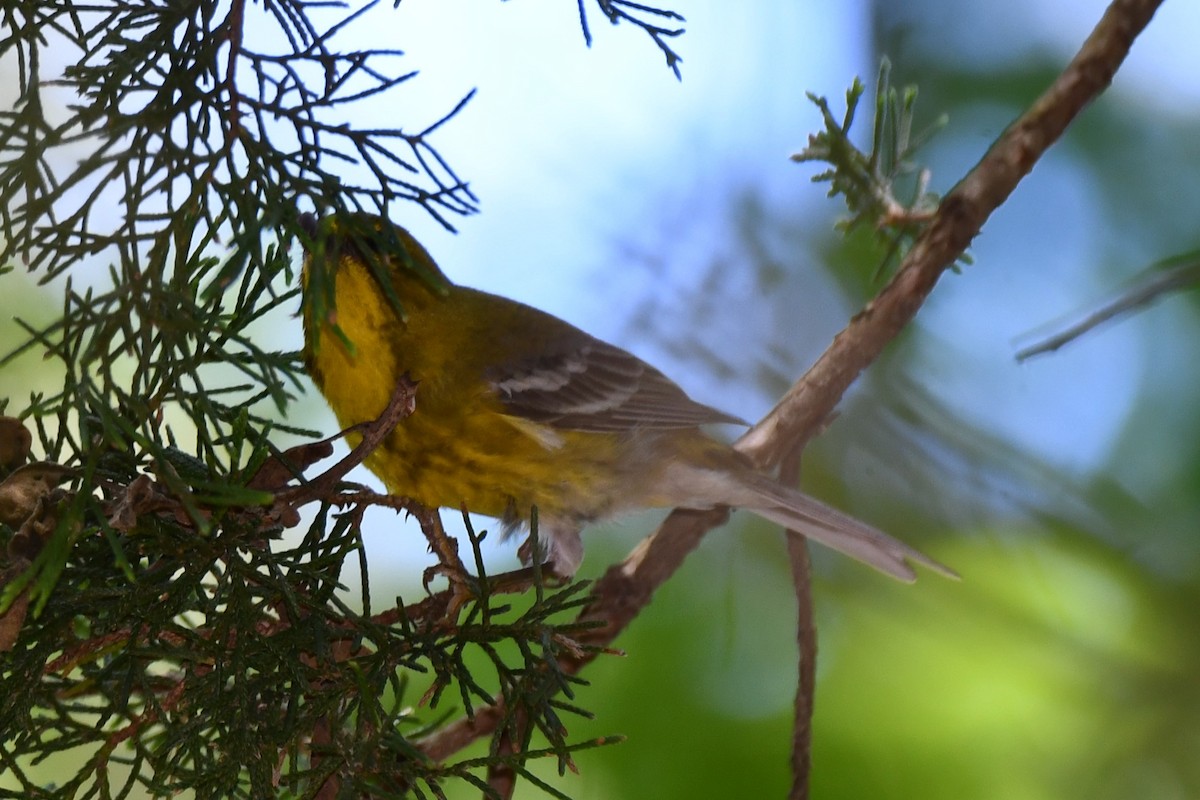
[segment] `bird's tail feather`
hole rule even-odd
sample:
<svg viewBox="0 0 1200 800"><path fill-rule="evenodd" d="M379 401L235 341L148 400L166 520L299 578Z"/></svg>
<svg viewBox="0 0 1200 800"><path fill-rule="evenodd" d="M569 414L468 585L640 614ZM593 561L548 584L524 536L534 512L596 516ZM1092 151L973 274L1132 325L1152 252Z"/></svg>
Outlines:
<svg viewBox="0 0 1200 800"><path fill-rule="evenodd" d="M909 562L921 564L951 578L959 578L955 571L908 545L870 526L799 491L782 485L761 473L743 475L744 487L753 494L739 505L743 508L906 582L915 581L916 574Z"/></svg>

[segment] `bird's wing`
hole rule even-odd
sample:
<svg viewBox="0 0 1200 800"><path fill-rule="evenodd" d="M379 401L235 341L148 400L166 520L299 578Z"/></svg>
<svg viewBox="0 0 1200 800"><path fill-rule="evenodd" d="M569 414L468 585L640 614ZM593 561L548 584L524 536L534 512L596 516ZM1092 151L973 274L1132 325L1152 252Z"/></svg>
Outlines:
<svg viewBox="0 0 1200 800"><path fill-rule="evenodd" d="M488 377L506 410L515 416L561 429L595 432L619 432L637 429L675 429L715 423L745 423L739 419L693 400L677 385L658 370L626 351L584 334L568 347L552 348L541 354L492 370Z"/></svg>

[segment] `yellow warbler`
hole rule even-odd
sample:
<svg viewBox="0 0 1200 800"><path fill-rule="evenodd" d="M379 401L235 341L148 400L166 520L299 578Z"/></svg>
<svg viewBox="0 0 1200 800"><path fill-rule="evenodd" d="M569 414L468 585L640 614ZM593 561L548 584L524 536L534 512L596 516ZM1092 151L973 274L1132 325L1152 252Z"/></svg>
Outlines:
<svg viewBox="0 0 1200 800"><path fill-rule="evenodd" d="M915 579L909 560L949 573L947 569L911 547L755 470L739 452L701 431L704 424L739 422L736 418L695 401L658 370L624 350L604 342L551 315L515 301L453 284L445 278L425 249L404 229L374 218L320 225L309 214L304 221L315 244L305 259L304 286L311 293L315 268L330 271L339 336L329 315L305 315L307 368L344 428L379 417L402 375L417 381L416 408L365 460L391 491L433 507L463 508L505 521L508 531L528 521L535 505L551 568L563 575L573 574L582 559L581 526L629 510L654 507L709 508L720 505L744 508L901 579ZM349 236L349 229L375 229L376 237ZM377 280L367 262L385 271L388 281Z"/></svg>

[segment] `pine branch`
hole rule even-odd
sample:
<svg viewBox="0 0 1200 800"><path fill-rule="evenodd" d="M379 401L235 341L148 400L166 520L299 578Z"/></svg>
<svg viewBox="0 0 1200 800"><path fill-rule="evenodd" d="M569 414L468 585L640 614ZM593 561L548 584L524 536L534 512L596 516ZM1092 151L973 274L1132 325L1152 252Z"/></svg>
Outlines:
<svg viewBox="0 0 1200 800"><path fill-rule="evenodd" d="M49 324L19 323L26 340L0 361L0 371L26 355L42 356L42 373L59 377L58 389L33 395L0 424L0 543L6 548L0 570L0 762L31 797L193 793L197 796L244 797L340 792L391 797L422 788L439 796L448 779L476 783L498 756L440 765L419 757L410 745L444 720L446 704L468 711L507 698L544 744L500 759L521 776L528 758L547 754L565 763L582 744L565 740L561 716L587 712L563 701L579 680L556 669L560 654L586 652L573 638L588 625L570 620L582 602L582 585L547 588L515 603L506 599L508 583L450 564L451 588L377 614L370 610L368 564L359 539L364 509L377 505L417 515L431 537L441 527L435 513L343 483L346 469L366 452L307 482L303 475L329 453L328 442L282 449L279 435L316 437L279 419L306 384L301 355L264 347L262 330L295 311L300 296L288 247L306 204L323 211L387 211L414 202L444 224L475 209L476 197L432 141L472 96L449 100L445 114L413 124L367 129L352 124L358 104L407 90L417 75L396 49L349 49L354 32L388 9L375 2L349 9L299 0L170 3L100 0L88 3L9 2L0 13L0 55L16 74L18 101L0 114L0 276L15 261L63 290L60 312ZM85 753L86 764L53 787L40 786L26 767L71 747ZM358 609L342 597L342 572L357 565L365 591ZM402 401L375 430L384 432L403 418ZM109 263L108 274L82 281L81 269ZM64 71L49 75L45 56L51 49Z"/></svg>

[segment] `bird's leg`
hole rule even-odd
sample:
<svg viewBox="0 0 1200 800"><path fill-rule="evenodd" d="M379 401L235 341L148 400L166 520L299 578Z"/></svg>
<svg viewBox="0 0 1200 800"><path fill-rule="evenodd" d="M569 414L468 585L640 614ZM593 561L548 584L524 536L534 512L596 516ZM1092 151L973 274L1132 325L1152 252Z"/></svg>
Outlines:
<svg viewBox="0 0 1200 800"><path fill-rule="evenodd" d="M578 570L584 554L579 523L575 520L548 517L540 521L536 506L531 509L528 539L518 548L518 554L522 562L532 569L565 581L570 579Z"/></svg>

